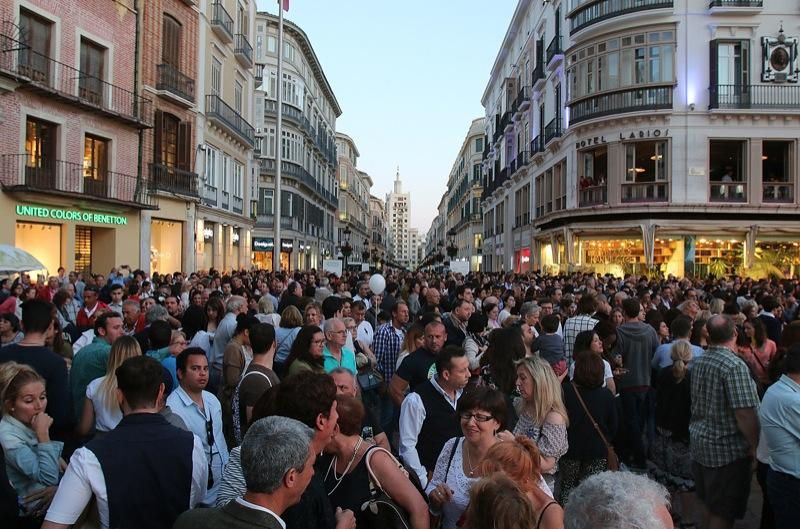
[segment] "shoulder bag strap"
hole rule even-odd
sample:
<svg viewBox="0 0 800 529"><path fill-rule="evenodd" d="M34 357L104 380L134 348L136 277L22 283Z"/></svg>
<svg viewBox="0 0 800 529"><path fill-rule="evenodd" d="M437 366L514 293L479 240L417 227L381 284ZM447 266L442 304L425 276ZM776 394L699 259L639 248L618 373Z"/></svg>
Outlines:
<svg viewBox="0 0 800 529"><path fill-rule="evenodd" d="M462 437L457 437L452 447L449 457L444 478L444 482L446 483L449 472L454 456L457 446L463 439Z"/></svg>
<svg viewBox="0 0 800 529"><path fill-rule="evenodd" d="M589 411L584 401L581 396L577 387L574 382L570 382L572 386L577 398L590 421L602 440L607 449L611 447L605 436L593 417Z"/></svg>
<svg viewBox="0 0 800 529"><path fill-rule="evenodd" d="M383 448L373 444L373 446L369 447L364 457L370 480L370 491L373 492L377 486L377 488L385 492L385 491L381 485L379 480L373 471L370 465L370 461L373 454L379 452L385 452L400 469L401 465L391 452Z"/></svg>
<svg viewBox="0 0 800 529"><path fill-rule="evenodd" d="M243 382L246 377L252 374L258 374L265 378L269 384L270 389L273 385L271 381L265 373L255 370L245 373L239 383L240 384Z"/></svg>

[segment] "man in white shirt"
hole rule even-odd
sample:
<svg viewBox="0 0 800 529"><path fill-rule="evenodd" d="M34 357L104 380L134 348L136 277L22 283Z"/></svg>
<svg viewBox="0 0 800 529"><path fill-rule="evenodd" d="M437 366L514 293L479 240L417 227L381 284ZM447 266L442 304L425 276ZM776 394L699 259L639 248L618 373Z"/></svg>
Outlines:
<svg viewBox="0 0 800 529"><path fill-rule="evenodd" d="M222 428L222 416L221 405L217 398L205 389L209 380L209 369L207 357L202 349L195 347L190 347L181 352L176 358L176 372L180 384L167 399L167 404L172 411L183 419L190 431L200 438L209 468L208 491L201 503L208 506L216 505L216 497L229 454Z"/></svg>
<svg viewBox="0 0 800 529"><path fill-rule="evenodd" d="M127 359L116 371L118 384L117 395L124 416L117 428L94 440L75 452L46 515L43 527L49 529L66 528L75 523L93 496L96 498L101 527L146 527L156 529L169 529L180 514L198 504L207 493L208 467L200 439L188 432L170 424L159 412L163 405L163 369L159 362L145 355Z"/></svg>
<svg viewBox="0 0 800 529"><path fill-rule="evenodd" d="M287 508L298 503L314 474L315 451L313 447L314 431L309 427L294 419L278 416L259 419L250 426L241 446L241 458L242 470L247 489L243 497L235 500L218 509L197 509L184 513L177 521L173 529L239 529L252 528L285 529L286 525L281 516Z"/></svg>

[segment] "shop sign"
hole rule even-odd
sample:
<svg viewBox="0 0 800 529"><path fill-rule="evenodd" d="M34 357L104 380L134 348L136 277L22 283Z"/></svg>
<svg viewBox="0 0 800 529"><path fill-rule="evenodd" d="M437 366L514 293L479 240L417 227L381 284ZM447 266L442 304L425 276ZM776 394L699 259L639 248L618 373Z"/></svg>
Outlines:
<svg viewBox="0 0 800 529"><path fill-rule="evenodd" d="M274 238L265 238L253 237L251 245L252 251L257 251L272 252L274 249Z"/></svg>
<svg viewBox="0 0 800 529"><path fill-rule="evenodd" d="M668 136L669 129L654 129L652 130L646 130L632 131L627 135L621 132L619 135L619 140L630 140L634 139L655 138L664 137Z"/></svg>
<svg viewBox="0 0 800 529"><path fill-rule="evenodd" d="M283 252L287 252L291 253L293 250L293 241L290 239L281 239L281 251Z"/></svg>
<svg viewBox="0 0 800 529"><path fill-rule="evenodd" d="M16 209L16 215L36 218L80 222L89 222L97 224L110 225L128 225L128 217L77 209L53 208L49 208L40 206L17 204Z"/></svg>

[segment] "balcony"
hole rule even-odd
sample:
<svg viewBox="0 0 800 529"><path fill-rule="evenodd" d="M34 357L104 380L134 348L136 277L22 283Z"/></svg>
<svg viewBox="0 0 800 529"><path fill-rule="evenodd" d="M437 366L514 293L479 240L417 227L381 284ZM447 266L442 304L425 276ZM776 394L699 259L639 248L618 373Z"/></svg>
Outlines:
<svg viewBox="0 0 800 529"><path fill-rule="evenodd" d="M622 183L622 197L621 201L624 203L645 202L666 202L668 199L668 182L662 182L658 183L649 182L645 183Z"/></svg>
<svg viewBox="0 0 800 529"><path fill-rule="evenodd" d="M281 161L281 178L291 178L305 185L311 192L315 193L325 201L331 207L335 209L338 208L338 199L333 193L325 189L320 182L316 181L311 174L306 171L302 166L292 162ZM273 159L262 159L261 171L266 174L276 175L276 161Z"/></svg>
<svg viewBox="0 0 800 529"><path fill-rule="evenodd" d="M198 185L198 175L192 172L174 168L159 164L150 164L149 179L150 189L153 191L160 191L188 197L199 198Z"/></svg>
<svg viewBox="0 0 800 529"><path fill-rule="evenodd" d="M207 184L203 186L203 192L201 198L202 203L208 206L217 207L219 202L218 193L218 189L214 186L213 186Z"/></svg>
<svg viewBox="0 0 800 529"><path fill-rule="evenodd" d="M527 86L522 86L518 92L518 94L514 104L514 108L516 109L515 113L521 113L527 110L530 106L530 94Z"/></svg>
<svg viewBox="0 0 800 529"><path fill-rule="evenodd" d="M558 62L563 60L564 53L561 44L561 35L555 35L547 47L546 52L546 62L549 69L553 69Z"/></svg>
<svg viewBox="0 0 800 529"><path fill-rule="evenodd" d="M508 110L503 115L501 119L501 131L506 132L510 132L513 128L513 120L511 119L513 115L512 111Z"/></svg>
<svg viewBox="0 0 800 529"><path fill-rule="evenodd" d="M221 2L217 1L212 4L211 29L224 43L232 43L234 38L233 29L234 22L233 19L226 10Z"/></svg>
<svg viewBox="0 0 800 529"><path fill-rule="evenodd" d="M762 85L714 85L709 88L710 96L709 109L741 109L764 110L800 110L800 86L775 84L766 84Z"/></svg>
<svg viewBox="0 0 800 529"><path fill-rule="evenodd" d="M20 89L28 90L122 122L137 128L148 128L152 126L151 101L135 94L131 91L86 74L77 69L33 51L13 37L5 34L0 34L3 45L0 49L0 75L10 77L20 85Z"/></svg>
<svg viewBox="0 0 800 529"><path fill-rule="evenodd" d="M537 64L533 71L531 85L533 90L539 90L544 84L546 78L545 73L545 69L543 61Z"/></svg>
<svg viewBox="0 0 800 529"><path fill-rule="evenodd" d="M710 0L709 8L712 13L758 13L763 7L763 0Z"/></svg>
<svg viewBox="0 0 800 529"><path fill-rule="evenodd" d="M510 162L507 167L507 174L509 177L513 176L517 169L517 163L516 159Z"/></svg>
<svg viewBox="0 0 800 529"><path fill-rule="evenodd" d="M603 93L568 103L570 110L570 123L573 124L590 119L619 114L655 110L672 110L673 85L662 86L639 88L627 88L619 91Z"/></svg>
<svg viewBox="0 0 800 529"><path fill-rule="evenodd" d="M544 133L544 140L543 142L545 146L550 143L554 139L562 136L563 133L560 116L553 119L546 125Z"/></svg>
<svg viewBox="0 0 800 529"><path fill-rule="evenodd" d="M273 214L258 214L256 217L256 221L255 228L263 228L274 229L274 218L275 218Z"/></svg>
<svg viewBox="0 0 800 529"><path fill-rule="evenodd" d="M221 195L221 202L220 206L221 208L226 210L230 209L230 193L227 191L222 190Z"/></svg>
<svg viewBox="0 0 800 529"><path fill-rule="evenodd" d="M253 48L244 34L235 34L234 55L243 67L248 69L253 66Z"/></svg>
<svg viewBox="0 0 800 529"><path fill-rule="evenodd" d="M571 23L570 36L585 28L612 18L632 13L657 9L673 8L673 0L600 0L595 2L585 2L567 15Z"/></svg>
<svg viewBox="0 0 800 529"><path fill-rule="evenodd" d="M586 207L604 205L607 203L607 185L593 185L579 189L579 207Z"/></svg>
<svg viewBox="0 0 800 529"><path fill-rule="evenodd" d="M158 80L156 89L176 97L179 103L183 103L184 106L191 106L195 101L195 80L185 75L176 68L168 64L158 64L157 69ZM172 101L176 98L169 97Z"/></svg>
<svg viewBox="0 0 800 529"><path fill-rule="evenodd" d="M521 169L527 166L530 162L529 152L527 150L523 150L518 152L516 160L517 164L517 170Z"/></svg>
<svg viewBox="0 0 800 529"><path fill-rule="evenodd" d="M256 89L258 89L263 82L263 74L265 65L261 64L256 64L254 72L254 78Z"/></svg>
<svg viewBox="0 0 800 529"><path fill-rule="evenodd" d="M747 201L746 183L738 182L732 182L710 181L710 202L714 202L743 203Z"/></svg>
<svg viewBox="0 0 800 529"><path fill-rule="evenodd" d="M33 158L26 154L11 154L0 156L0 182L4 190L10 192L29 192L37 194L70 195L78 199L111 203L142 209L151 209L157 207L154 198L150 193L145 182L135 176L104 170L99 171L95 178L85 176L83 164L57 160L48 160L41 158Z"/></svg>
<svg viewBox="0 0 800 529"><path fill-rule="evenodd" d="M250 148L254 148L255 142L255 133L254 129L241 115L228 105L217 95L206 95L206 118L211 121Z"/></svg>
<svg viewBox="0 0 800 529"><path fill-rule="evenodd" d="M790 182L783 182L777 183L771 182L763 184L763 189L762 202L767 203L794 203L794 183Z"/></svg>
<svg viewBox="0 0 800 529"><path fill-rule="evenodd" d="M544 152L544 143L543 139L541 135L539 135L532 140L530 144L530 148L531 156L533 157L539 154Z"/></svg>

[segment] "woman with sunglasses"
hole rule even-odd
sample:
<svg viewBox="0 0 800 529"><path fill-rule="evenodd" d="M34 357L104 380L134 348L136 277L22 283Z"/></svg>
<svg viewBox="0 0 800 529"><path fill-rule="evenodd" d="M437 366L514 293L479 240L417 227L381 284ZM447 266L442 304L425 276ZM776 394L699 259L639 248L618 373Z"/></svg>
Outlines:
<svg viewBox="0 0 800 529"><path fill-rule="evenodd" d="M438 458L433 475L425 491L430 501L430 510L433 515L442 517L442 529L455 529L468 506L470 487L481 477L480 467L486 454L493 445L499 441L495 434L505 426L507 408L505 398L500 391L482 386L464 395L458 401L457 412L463 436L451 439L446 442Z"/></svg>

